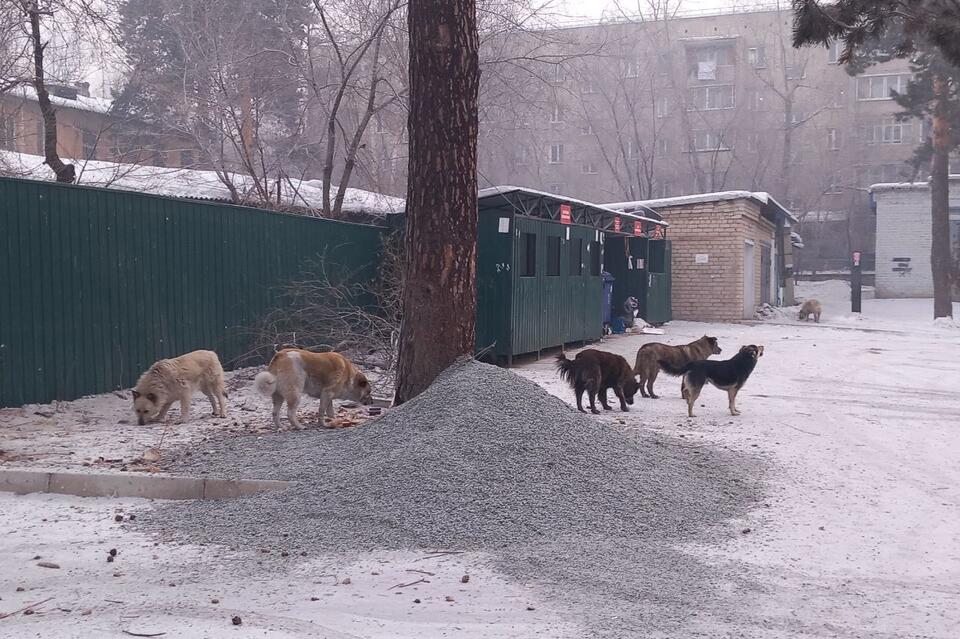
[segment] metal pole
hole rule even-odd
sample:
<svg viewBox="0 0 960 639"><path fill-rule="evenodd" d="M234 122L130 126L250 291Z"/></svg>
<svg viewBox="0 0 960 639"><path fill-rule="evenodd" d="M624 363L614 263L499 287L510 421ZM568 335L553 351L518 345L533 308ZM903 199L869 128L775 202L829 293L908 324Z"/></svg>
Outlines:
<svg viewBox="0 0 960 639"><path fill-rule="evenodd" d="M851 309L853 313L861 313L862 288L861 265L861 251L854 251L853 256L851 274Z"/></svg>

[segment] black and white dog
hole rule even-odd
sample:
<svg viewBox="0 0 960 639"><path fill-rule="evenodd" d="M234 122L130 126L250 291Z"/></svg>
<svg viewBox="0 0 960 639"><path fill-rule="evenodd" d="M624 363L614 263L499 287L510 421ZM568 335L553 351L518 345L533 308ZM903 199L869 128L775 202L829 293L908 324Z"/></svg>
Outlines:
<svg viewBox="0 0 960 639"><path fill-rule="evenodd" d="M763 352L763 346L749 345L742 347L735 356L727 360L700 360L691 362L679 369L683 376L681 392L688 405L688 416L693 418L693 407L704 385L708 382L719 389L727 391L728 395L730 413L735 416L741 414L735 405L737 394L750 376Z"/></svg>

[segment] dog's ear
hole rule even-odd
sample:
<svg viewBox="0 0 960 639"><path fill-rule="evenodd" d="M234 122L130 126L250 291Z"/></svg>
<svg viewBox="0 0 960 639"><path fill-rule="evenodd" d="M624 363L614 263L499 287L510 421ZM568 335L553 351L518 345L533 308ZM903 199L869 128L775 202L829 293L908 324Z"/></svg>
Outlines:
<svg viewBox="0 0 960 639"><path fill-rule="evenodd" d="M133 399L136 399L140 397L141 395L141 393L135 389L131 391Z"/></svg>
<svg viewBox="0 0 960 639"><path fill-rule="evenodd" d="M758 358L763 355L764 350L764 346L763 345L759 345L758 347L757 345L757 356Z"/></svg>
<svg viewBox="0 0 960 639"><path fill-rule="evenodd" d="M157 400L157 396L153 393L149 393L145 396L147 400L155 404Z"/></svg>

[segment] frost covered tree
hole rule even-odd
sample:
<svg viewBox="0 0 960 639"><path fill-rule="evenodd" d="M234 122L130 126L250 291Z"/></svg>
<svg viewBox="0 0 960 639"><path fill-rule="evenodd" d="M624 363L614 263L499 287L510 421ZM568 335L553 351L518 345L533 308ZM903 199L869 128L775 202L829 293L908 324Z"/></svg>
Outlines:
<svg viewBox="0 0 960 639"><path fill-rule="evenodd" d="M900 117L930 116L932 124L931 137L920 154L930 156L930 171L932 232L931 263L934 288L934 317L952 317L952 282L955 270L949 244L949 155L957 143L956 113L958 94L957 75L960 64L960 4L955 0L842 0L824 5L817 0L794 0L794 45L798 47L813 44L827 45L833 40L843 41L844 48L838 60L855 72L865 64L894 57L910 58L918 78L909 84L907 95L894 97L906 110Z"/></svg>
<svg viewBox="0 0 960 639"><path fill-rule="evenodd" d="M408 5L410 114L408 119L409 155L405 241L406 268L395 402L400 404L418 395L432 383L436 376L460 356L475 352L477 203L477 159L479 67L479 41L476 0L411 0Z"/></svg>
<svg viewBox="0 0 960 639"><path fill-rule="evenodd" d="M203 154L204 164L211 164L235 201L253 200L264 204L271 201L272 178L280 177L296 147L302 121L302 86L295 61L302 55L310 13L307 0L124 0L120 10L120 38L131 70L114 108L171 132L192 138ZM253 179L240 185L231 177L233 171Z"/></svg>

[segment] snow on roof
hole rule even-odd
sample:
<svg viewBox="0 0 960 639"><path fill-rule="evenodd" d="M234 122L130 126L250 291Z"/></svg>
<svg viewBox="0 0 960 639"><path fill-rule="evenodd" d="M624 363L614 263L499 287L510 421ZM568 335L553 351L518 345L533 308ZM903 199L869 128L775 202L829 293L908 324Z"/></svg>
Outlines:
<svg viewBox="0 0 960 639"><path fill-rule="evenodd" d="M603 205L609 208L620 210L628 209L633 206L645 206L655 210L659 208L664 208L694 204L741 199L751 199L765 206L772 205L784 213L789 221L797 223L796 217L766 192L755 192L740 190L689 195L638 201L610 203Z"/></svg>
<svg viewBox="0 0 960 639"><path fill-rule="evenodd" d="M98 97L86 96L78 94L76 99L67 98L55 95L48 89L49 95L51 103L56 106L104 114L109 113L112 107L112 101ZM38 101L37 93L33 86L25 85L21 85L11 90L6 94L34 102Z"/></svg>
<svg viewBox="0 0 960 639"><path fill-rule="evenodd" d="M230 191L216 172L177 168L80 160L75 162L77 170L77 184L147 193L164 196L232 202ZM402 211L405 205L402 199L359 189L347 188L343 208L345 212L360 213L380 217ZM312 209L322 209L322 182L316 180L306 181L292 179L281 184L281 204ZM45 164L42 156L0 151L0 165L5 165L14 176L47 181L54 181L54 174ZM228 172L227 177L242 197L254 194L254 180L249 176ZM271 180L271 187L275 188L276 182Z"/></svg>
<svg viewBox="0 0 960 639"><path fill-rule="evenodd" d="M888 191L905 190L925 190L929 188L929 182L925 181L917 181L915 182L903 182L881 183L872 184L868 187L868 191L872 193ZM948 177L951 182L960 181L960 174L951 174Z"/></svg>
<svg viewBox="0 0 960 639"><path fill-rule="evenodd" d="M599 204L577 199L562 195L536 190L531 188L508 185L501 185L482 189L478 193L478 198L482 198L500 194L507 194L513 192L519 191L539 196L544 196L566 201L571 203L603 210L616 215L625 215L630 217L664 226L670 226L661 219L639 215L636 213L627 213L622 210L614 208L606 204ZM655 211L650 210L649 213L656 215ZM642 205L637 208L650 208Z"/></svg>

